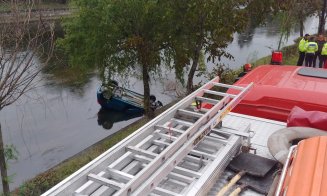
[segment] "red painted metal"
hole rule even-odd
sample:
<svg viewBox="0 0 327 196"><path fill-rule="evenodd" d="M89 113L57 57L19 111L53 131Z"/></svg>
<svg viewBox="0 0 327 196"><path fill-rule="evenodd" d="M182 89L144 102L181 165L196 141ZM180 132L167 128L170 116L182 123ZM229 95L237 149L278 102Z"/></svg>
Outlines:
<svg viewBox="0 0 327 196"><path fill-rule="evenodd" d="M273 51L272 53L271 60L271 64L274 65L281 65L282 63L282 61L283 57L282 52L278 51Z"/></svg>
<svg viewBox="0 0 327 196"><path fill-rule="evenodd" d="M286 122L288 115L293 107L297 106L307 111L320 111L327 112L327 79L298 75L297 72L301 67L295 66L289 66L263 65L256 68L235 83L235 85L244 86L254 81L254 86L251 90L233 110L234 112ZM228 93L236 93L236 91L229 90Z"/></svg>

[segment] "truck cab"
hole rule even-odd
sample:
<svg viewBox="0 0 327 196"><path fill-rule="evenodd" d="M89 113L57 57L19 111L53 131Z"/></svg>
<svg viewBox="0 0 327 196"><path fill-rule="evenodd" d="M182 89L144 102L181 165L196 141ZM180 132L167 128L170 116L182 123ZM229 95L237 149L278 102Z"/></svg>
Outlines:
<svg viewBox="0 0 327 196"><path fill-rule="evenodd" d="M296 106L308 111L320 111L327 112L327 102L325 99L327 96L327 70L323 69L305 67L291 66L263 65L254 69L235 83L238 86L244 86L254 81L254 85L251 90L237 106L233 110L233 112L279 121L286 122L288 115L293 107ZM232 93L232 89L228 92Z"/></svg>

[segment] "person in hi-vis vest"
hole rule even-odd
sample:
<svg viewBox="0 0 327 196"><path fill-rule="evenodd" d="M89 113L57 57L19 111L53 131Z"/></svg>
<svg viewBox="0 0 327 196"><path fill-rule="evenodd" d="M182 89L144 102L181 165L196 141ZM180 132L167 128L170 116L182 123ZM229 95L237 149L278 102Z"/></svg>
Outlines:
<svg viewBox="0 0 327 196"><path fill-rule="evenodd" d="M321 54L323 45L325 44L325 39L323 35L321 34L320 34L316 37L315 42L317 43L318 47L318 51L315 52L315 55L313 61L313 67L315 67L322 68L323 64L323 58ZM316 62L316 60L317 62L317 58L319 60L318 65L318 67Z"/></svg>
<svg viewBox="0 0 327 196"><path fill-rule="evenodd" d="M325 38L325 42L326 41L322 48L321 55L324 62L323 66L321 67L326 68L327 68L327 38Z"/></svg>
<svg viewBox="0 0 327 196"><path fill-rule="evenodd" d="M305 58L305 54L306 50L305 52L306 43L308 43L309 34L305 34L305 35L300 41L298 47L299 52L299 56L297 64L297 66L302 66Z"/></svg>
<svg viewBox="0 0 327 196"><path fill-rule="evenodd" d="M310 37L308 43L306 43L306 48L305 46L306 51L305 60L305 66L307 67L311 67L313 66L313 62L315 54L318 50L318 46L316 42L314 41L315 39L314 37Z"/></svg>

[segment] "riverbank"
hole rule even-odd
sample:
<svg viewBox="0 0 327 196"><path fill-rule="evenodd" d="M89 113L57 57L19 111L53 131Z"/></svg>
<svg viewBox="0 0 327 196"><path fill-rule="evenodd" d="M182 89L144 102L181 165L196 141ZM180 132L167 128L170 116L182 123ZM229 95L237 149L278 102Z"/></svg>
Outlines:
<svg viewBox="0 0 327 196"><path fill-rule="evenodd" d="M285 47L281 50L283 54L283 65L296 65L298 58L298 53L297 44L293 44L293 45ZM271 60L271 56L267 56L262 58L257 60L257 61L253 63L253 67L257 67L257 66L265 64L269 64Z"/></svg>

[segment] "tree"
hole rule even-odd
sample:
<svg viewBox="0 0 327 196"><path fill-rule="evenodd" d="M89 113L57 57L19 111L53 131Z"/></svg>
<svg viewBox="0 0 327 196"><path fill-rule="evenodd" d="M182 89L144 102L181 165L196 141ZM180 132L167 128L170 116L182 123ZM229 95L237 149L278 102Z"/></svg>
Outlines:
<svg viewBox="0 0 327 196"><path fill-rule="evenodd" d="M66 50L69 55L71 64L81 66L91 66L96 65L102 67L107 67L111 73L129 73L141 67L141 74L143 79L144 93L144 102L145 112L147 116L152 117L154 112L150 109L150 90L149 85L151 73L156 73L163 60L161 53L165 46L163 33L164 31L162 20L162 8L156 0L127 0L115 1L111 0L101 1L77 0L76 3L80 10L74 20L67 22L65 26L66 32L66 37L59 42Z"/></svg>
<svg viewBox="0 0 327 196"><path fill-rule="evenodd" d="M227 1L223 0L206 1L200 0L188 0L172 1L166 0L167 5L170 9L168 16L168 20L172 23L170 33L171 54L173 57L178 77L182 79L184 67L191 64L188 74L187 85L187 93L191 93L193 90L193 81L194 75L197 69L202 55L207 56L207 61L213 61L220 60L221 57L232 58L230 54L225 51L228 45L233 39L233 33L242 31L247 22L247 9L246 11L247 2L240 0Z"/></svg>
<svg viewBox="0 0 327 196"><path fill-rule="evenodd" d="M321 9L319 16L318 34L323 34L325 29L326 17L326 12L327 0L323 0L323 4L322 2L321 6L322 4Z"/></svg>
<svg viewBox="0 0 327 196"><path fill-rule="evenodd" d="M46 65L51 55L53 44L52 45L53 35L51 25L50 26L39 18L39 21L32 24L30 23L31 13L31 5L27 5L28 8L23 12L18 10L16 1L11 1L11 9L10 16L12 23L8 24L1 24L3 28L0 28L0 112L5 107L14 103L30 89L35 87L36 83L34 82L37 75L43 68L36 66L33 60L36 54L43 55L44 59L44 65ZM0 124L0 168L4 195L9 195L10 191L7 170L5 151L5 144L2 135L1 122ZM48 48L49 53L44 51Z"/></svg>
<svg viewBox="0 0 327 196"><path fill-rule="evenodd" d="M278 15L279 13L281 23L281 27L282 35L286 37L288 37L290 30L294 28L295 26L299 26L300 28L300 36L302 37L304 34L304 22L306 18L315 15L321 8L322 7L321 0L314 0L310 1L302 0L279 0L276 9L277 9L281 12L277 12Z"/></svg>

